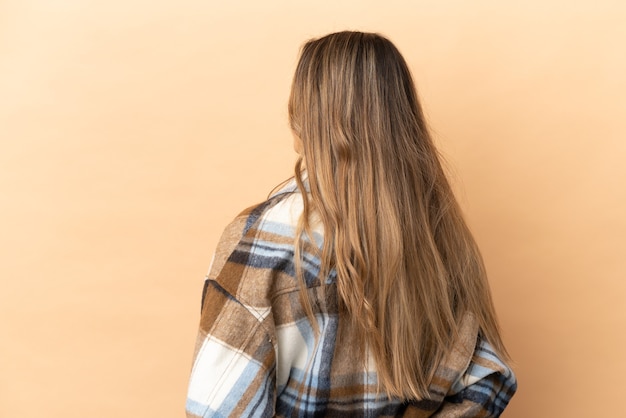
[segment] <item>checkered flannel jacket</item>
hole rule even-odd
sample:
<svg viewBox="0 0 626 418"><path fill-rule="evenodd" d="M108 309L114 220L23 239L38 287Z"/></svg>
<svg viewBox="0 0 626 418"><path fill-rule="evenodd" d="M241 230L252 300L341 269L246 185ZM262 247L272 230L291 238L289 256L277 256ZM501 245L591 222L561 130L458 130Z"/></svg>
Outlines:
<svg viewBox="0 0 626 418"><path fill-rule="evenodd" d="M336 293L333 272L326 280L326 298L321 296L318 275L320 262L315 251L307 251L303 256L303 268L309 296L312 300L319 331L317 336L301 305L294 270L294 233L302 208L302 196L293 183L271 196L267 201L240 214L225 230L218 245L204 288L201 316L186 404L187 417L358 417L488 417L499 416L516 390L516 379L511 369L501 361L488 343L479 337L476 323L470 314L465 319L458 344L439 368L430 386L430 398L409 402L386 398L377 389L375 363L357 361L356 336L335 303L321 302L331 300ZM321 244L322 230L319 226L313 233L316 246Z"/></svg>

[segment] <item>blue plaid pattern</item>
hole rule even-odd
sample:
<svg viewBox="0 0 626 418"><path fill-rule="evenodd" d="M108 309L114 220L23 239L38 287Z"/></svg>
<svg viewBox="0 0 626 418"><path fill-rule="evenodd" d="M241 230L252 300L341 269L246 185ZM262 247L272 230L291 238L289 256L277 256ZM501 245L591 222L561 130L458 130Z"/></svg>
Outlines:
<svg viewBox="0 0 626 418"><path fill-rule="evenodd" d="M243 212L226 228L218 245L204 288L201 317L186 405L187 417L316 417L320 416L407 417L493 417L501 415L518 386L512 370L500 360L488 343L480 338L476 323L470 314L464 322L458 346L440 367L431 385L429 398L409 402L388 398L378 392L375 366L371 360L365 364L354 360L356 336L338 310L334 271L326 279L326 298L322 298L318 276L320 263L314 248L321 245L323 237L321 226L314 228L313 242L303 256L304 275L320 334L316 340L314 328L301 305L294 270L294 239L297 222L302 210L302 196L292 182L265 202Z"/></svg>

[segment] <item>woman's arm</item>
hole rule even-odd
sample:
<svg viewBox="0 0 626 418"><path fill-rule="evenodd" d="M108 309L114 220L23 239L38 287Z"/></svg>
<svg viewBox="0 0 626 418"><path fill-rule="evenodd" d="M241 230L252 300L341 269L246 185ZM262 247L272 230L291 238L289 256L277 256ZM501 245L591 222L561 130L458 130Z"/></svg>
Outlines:
<svg viewBox="0 0 626 418"><path fill-rule="evenodd" d="M228 226L220 239L205 286L201 317L189 387L186 408L188 417L240 416L259 417L273 417L275 406L275 351L272 340L273 328L269 307L263 306L263 298L243 302L239 294L240 284L249 278L250 270L246 264L245 253L249 252L250 245L247 241L246 233L250 226L250 213L243 213ZM259 270L253 279L258 280Z"/></svg>
<svg viewBox="0 0 626 418"><path fill-rule="evenodd" d="M432 416L439 417L498 417L502 413L517 389L517 382L512 370L502 361L501 361L488 342L479 338L472 360L460 379L454 383L449 394L445 398L441 408Z"/></svg>
<svg viewBox="0 0 626 418"><path fill-rule="evenodd" d="M261 417L273 416L275 405L275 352L263 318L253 315L248 308L230 294L214 280L208 279L208 283L189 387L186 408L188 417L238 416Z"/></svg>
<svg viewBox="0 0 626 418"><path fill-rule="evenodd" d="M479 336L478 324L472 314L465 315L457 341L448 356L439 367L429 389L430 395L428 399L409 403L403 417L434 417L443 418L472 417L499 417L516 391L517 385L516 379L512 371L498 356L489 343Z"/></svg>

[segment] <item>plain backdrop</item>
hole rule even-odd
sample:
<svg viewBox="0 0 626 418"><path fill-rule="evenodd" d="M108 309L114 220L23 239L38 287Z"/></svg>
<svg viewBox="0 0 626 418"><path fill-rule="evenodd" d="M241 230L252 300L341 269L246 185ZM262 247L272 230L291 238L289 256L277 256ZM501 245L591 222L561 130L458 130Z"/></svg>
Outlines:
<svg viewBox="0 0 626 418"><path fill-rule="evenodd" d="M0 417L183 417L187 382L199 316L202 281L221 230L240 210L264 199L274 186L291 175L295 159L285 109L299 48L305 40L343 29L374 31L387 35L400 49L412 69L425 110L469 222L483 251L503 332L514 360L520 388L504 416L509 418L617 416L622 406L626 368L626 219L626 3L621 1L529 0L524 2L443 0L421 1L300 1L24 0L0 0Z"/></svg>

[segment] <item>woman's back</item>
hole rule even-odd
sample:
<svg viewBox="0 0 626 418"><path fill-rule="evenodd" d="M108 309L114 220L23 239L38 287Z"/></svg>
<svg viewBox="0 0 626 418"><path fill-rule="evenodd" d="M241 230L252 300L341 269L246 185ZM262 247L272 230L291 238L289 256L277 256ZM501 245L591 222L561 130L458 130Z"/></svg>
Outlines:
<svg viewBox="0 0 626 418"><path fill-rule="evenodd" d="M375 361L360 361L359 335L338 304L334 270L329 273L323 290L317 277L320 267L317 251L323 239L323 228L317 227L312 230L316 243L303 255L307 294L312 302L317 327L313 326L301 303L300 288L295 276L293 242L302 208L302 196L291 183L264 203L242 213L229 225L221 239L205 288L202 317L187 405L188 416L432 416L497 416L507 404L515 389L515 380L511 372L493 353L488 344L478 338L476 321L468 315L453 354L440 366L430 388L430 399L410 402L389 398L379 392Z"/></svg>

